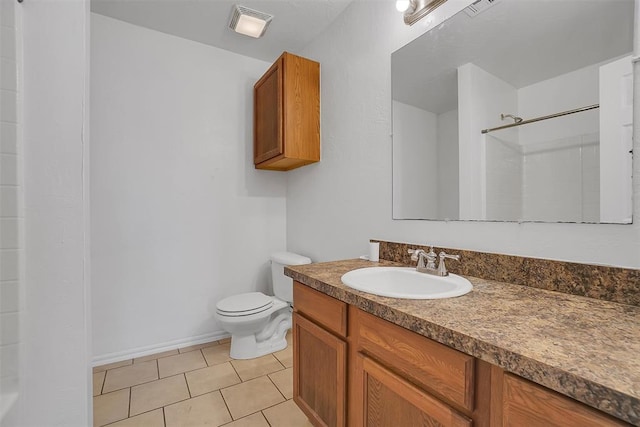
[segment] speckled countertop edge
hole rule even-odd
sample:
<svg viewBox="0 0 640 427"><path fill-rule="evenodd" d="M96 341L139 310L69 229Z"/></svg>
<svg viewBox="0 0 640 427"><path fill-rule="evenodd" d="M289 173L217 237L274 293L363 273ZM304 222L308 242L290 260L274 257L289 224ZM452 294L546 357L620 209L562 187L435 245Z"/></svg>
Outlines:
<svg viewBox="0 0 640 427"><path fill-rule="evenodd" d="M376 266L397 266L402 264L386 261L374 263L362 260L345 260L324 263L287 267L284 274L310 287L412 331L500 367L635 425L640 425L640 307L616 303L483 279L468 277L474 287L472 292L462 297L439 300L410 300L382 297L358 291L343 285L340 279L343 274L354 269Z"/></svg>

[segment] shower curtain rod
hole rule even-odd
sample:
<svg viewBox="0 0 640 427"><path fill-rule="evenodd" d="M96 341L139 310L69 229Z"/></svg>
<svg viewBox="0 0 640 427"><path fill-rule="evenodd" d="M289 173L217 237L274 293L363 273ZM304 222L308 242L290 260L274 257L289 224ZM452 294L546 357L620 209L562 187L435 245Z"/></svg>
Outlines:
<svg viewBox="0 0 640 427"><path fill-rule="evenodd" d="M520 122L482 130L481 133L485 134L493 131L500 130L523 125L531 123L549 119L563 116L586 111L594 109L599 108L599 104L592 105L571 110L569 110L549 115L539 117L531 119L524 120Z"/></svg>

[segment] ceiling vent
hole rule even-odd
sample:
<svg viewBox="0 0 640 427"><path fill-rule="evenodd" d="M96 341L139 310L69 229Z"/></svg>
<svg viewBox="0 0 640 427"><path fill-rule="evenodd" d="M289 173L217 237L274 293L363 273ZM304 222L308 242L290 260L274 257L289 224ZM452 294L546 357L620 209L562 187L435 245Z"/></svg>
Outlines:
<svg viewBox="0 0 640 427"><path fill-rule="evenodd" d="M255 38L260 38L265 32L271 21L273 16L262 12L239 5L235 5L232 10L229 26L231 29L239 33Z"/></svg>
<svg viewBox="0 0 640 427"><path fill-rule="evenodd" d="M499 2L499 0L477 0L466 8L464 10L467 15L471 17L474 17L488 9L495 4Z"/></svg>

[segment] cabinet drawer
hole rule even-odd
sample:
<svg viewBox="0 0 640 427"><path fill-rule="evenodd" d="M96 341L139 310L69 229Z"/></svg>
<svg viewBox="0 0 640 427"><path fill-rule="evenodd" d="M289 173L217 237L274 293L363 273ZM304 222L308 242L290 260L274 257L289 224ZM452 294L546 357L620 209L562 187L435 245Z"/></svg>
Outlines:
<svg viewBox="0 0 640 427"><path fill-rule="evenodd" d="M503 381L503 426L578 427L592 427L625 426L629 425L574 400L541 386L511 374L505 374Z"/></svg>
<svg viewBox="0 0 640 427"><path fill-rule="evenodd" d="M294 310L303 314L334 333L339 335L345 337L347 333L347 304L308 287L298 282L294 282L293 294L294 300Z"/></svg>
<svg viewBox="0 0 640 427"><path fill-rule="evenodd" d="M421 390L367 357L360 356L363 370L364 401L363 410L363 418L365 427L407 426L471 427L472 423L470 419L458 413L452 408Z"/></svg>
<svg viewBox="0 0 640 427"><path fill-rule="evenodd" d="M358 351L361 351L390 366L405 377L419 384L427 390L442 399L471 412L474 408L474 358L463 353L445 346L418 334L354 308L350 316L350 321L353 328L350 332L356 336Z"/></svg>

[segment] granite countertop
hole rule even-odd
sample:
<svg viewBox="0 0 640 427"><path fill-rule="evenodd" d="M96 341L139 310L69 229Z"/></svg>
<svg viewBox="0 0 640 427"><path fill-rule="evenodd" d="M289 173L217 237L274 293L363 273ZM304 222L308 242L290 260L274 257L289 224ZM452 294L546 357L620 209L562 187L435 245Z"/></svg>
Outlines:
<svg viewBox="0 0 640 427"><path fill-rule="evenodd" d="M357 259L287 267L284 274L310 287L408 329L533 381L633 424L640 425L640 307L543 290L530 287L468 277L474 287L469 294L455 298L435 300L414 300L383 297L358 291L342 284L340 276L353 269L376 266L397 266L402 264L386 261L376 263Z"/></svg>

